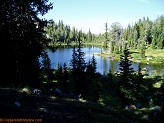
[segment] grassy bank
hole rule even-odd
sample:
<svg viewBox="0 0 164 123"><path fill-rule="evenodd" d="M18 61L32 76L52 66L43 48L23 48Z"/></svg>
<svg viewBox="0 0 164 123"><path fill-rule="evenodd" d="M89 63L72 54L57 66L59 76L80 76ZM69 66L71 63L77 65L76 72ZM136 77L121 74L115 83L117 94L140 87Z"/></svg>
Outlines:
<svg viewBox="0 0 164 123"><path fill-rule="evenodd" d="M132 53L132 55L133 59L134 57L133 62L141 62L147 64L162 64L164 61L164 50L155 49L151 50L153 49L147 49L145 53L145 58L141 58L140 53L140 51L138 50L133 50L135 49L129 51L133 52Z"/></svg>
<svg viewBox="0 0 164 123"><path fill-rule="evenodd" d="M132 49L129 51L133 54L130 55L133 57L132 61L136 63L140 63L139 62L147 64L160 64L164 63L164 50L154 49L155 50L149 49L147 49L145 53L145 58L141 58L140 51L137 49ZM104 52L102 53L97 53L96 55L108 58L110 57L114 57L115 60L119 60L120 59L120 55L122 54L108 53L104 53Z"/></svg>

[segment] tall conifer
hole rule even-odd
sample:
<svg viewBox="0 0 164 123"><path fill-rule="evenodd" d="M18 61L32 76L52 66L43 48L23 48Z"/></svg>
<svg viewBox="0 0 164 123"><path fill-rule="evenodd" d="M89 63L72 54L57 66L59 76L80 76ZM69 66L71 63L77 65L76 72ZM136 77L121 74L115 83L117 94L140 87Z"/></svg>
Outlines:
<svg viewBox="0 0 164 123"><path fill-rule="evenodd" d="M132 65L130 58L131 59L130 53L127 47L126 46L125 44L125 50L123 51L123 55L121 55L120 60L119 67L120 65L119 83L119 89L120 87L119 91L120 97L123 105L125 104L127 105L128 103L132 103L132 102L134 98L134 90L135 92L134 88L135 88L133 77L133 73L134 71L132 67L131 69L131 65Z"/></svg>

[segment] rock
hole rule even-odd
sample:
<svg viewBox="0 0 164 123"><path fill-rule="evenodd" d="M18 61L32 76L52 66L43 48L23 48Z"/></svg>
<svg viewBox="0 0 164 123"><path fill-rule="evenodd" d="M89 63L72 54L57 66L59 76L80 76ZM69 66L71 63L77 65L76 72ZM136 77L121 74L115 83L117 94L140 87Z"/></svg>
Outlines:
<svg viewBox="0 0 164 123"><path fill-rule="evenodd" d="M49 111L45 108L39 108L39 111L47 113Z"/></svg>
<svg viewBox="0 0 164 123"><path fill-rule="evenodd" d="M67 119L74 119L74 116L66 116Z"/></svg>
<svg viewBox="0 0 164 123"><path fill-rule="evenodd" d="M31 93L30 89L26 88L24 88L20 91L22 92L26 92L24 93L30 94Z"/></svg>
<svg viewBox="0 0 164 123"><path fill-rule="evenodd" d="M146 68L144 68L140 71L143 72L147 72L149 70Z"/></svg>
<svg viewBox="0 0 164 123"><path fill-rule="evenodd" d="M114 56L109 56L110 61L111 60L114 60Z"/></svg>
<svg viewBox="0 0 164 123"><path fill-rule="evenodd" d="M136 60L137 63L140 63L142 61Z"/></svg>
<svg viewBox="0 0 164 123"><path fill-rule="evenodd" d="M18 108L22 106L21 105L20 102L16 101L15 100L15 104Z"/></svg>
<svg viewBox="0 0 164 123"><path fill-rule="evenodd" d="M125 108L125 110L130 111L132 111L136 109L136 106L134 105L127 105Z"/></svg>
<svg viewBox="0 0 164 123"><path fill-rule="evenodd" d="M34 89L32 92L32 94L39 95L43 94L42 93L42 91L38 89Z"/></svg>
<svg viewBox="0 0 164 123"><path fill-rule="evenodd" d="M161 110L161 107L160 106L155 106L151 108L153 109L151 110L159 110L157 111Z"/></svg>
<svg viewBox="0 0 164 123"><path fill-rule="evenodd" d="M86 102L88 101L81 98L77 100L81 101L79 102Z"/></svg>
<svg viewBox="0 0 164 123"><path fill-rule="evenodd" d="M25 92L30 91L26 88L23 88L22 91Z"/></svg>
<svg viewBox="0 0 164 123"><path fill-rule="evenodd" d="M146 57L147 61L148 61L153 58L149 57Z"/></svg>
<svg viewBox="0 0 164 123"><path fill-rule="evenodd" d="M59 89L58 88L54 88L53 90L52 88L53 93L58 95L61 96L62 95L62 91Z"/></svg>

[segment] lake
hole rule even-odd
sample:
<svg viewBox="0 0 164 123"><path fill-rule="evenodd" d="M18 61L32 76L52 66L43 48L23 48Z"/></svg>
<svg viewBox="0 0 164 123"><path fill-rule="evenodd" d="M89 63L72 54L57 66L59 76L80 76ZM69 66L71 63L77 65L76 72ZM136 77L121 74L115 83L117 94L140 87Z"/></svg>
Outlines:
<svg viewBox="0 0 164 123"><path fill-rule="evenodd" d="M72 58L73 48L59 48L54 52L49 51L48 54L51 61L51 67L55 69L58 63L63 66L64 62L65 63L68 65L69 65ZM96 59L97 65L97 72L101 73L106 75L109 71L110 69L114 72L119 71L119 60L110 60L109 58L105 58L100 56L94 55ZM85 51L85 55L84 58L87 63L91 58L92 58L93 54L102 52L101 51L101 48L95 47L91 46L93 47L85 47L81 48L84 53ZM157 65L141 64L141 68L145 68L145 67L149 70L148 74L151 75L155 70L158 73L162 73L162 69L164 69L164 68L161 68L161 66ZM138 64L136 63L132 63L132 66L135 71L139 70L138 69Z"/></svg>

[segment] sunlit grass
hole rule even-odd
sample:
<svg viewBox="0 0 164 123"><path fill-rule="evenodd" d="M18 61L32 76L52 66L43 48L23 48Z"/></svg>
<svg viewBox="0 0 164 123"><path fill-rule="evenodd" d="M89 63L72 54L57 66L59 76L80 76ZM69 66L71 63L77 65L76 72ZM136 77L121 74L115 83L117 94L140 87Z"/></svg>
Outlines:
<svg viewBox="0 0 164 123"><path fill-rule="evenodd" d="M50 96L50 99L55 100L58 98L54 96Z"/></svg>
<svg viewBox="0 0 164 123"><path fill-rule="evenodd" d="M147 49L146 52L146 56L160 57L164 57L164 50L162 49L153 49L153 50L151 49Z"/></svg>
<svg viewBox="0 0 164 123"><path fill-rule="evenodd" d="M154 84L153 85L154 88L160 88L163 82L164 81L160 81Z"/></svg>
<svg viewBox="0 0 164 123"><path fill-rule="evenodd" d="M143 58L141 57L139 49L130 49L131 54L132 52L131 57L132 55L133 59L132 61L138 63L140 62L148 64L160 64L164 62L164 50L154 49L155 50L147 49L145 53L145 58ZM119 60L120 59L120 55L122 54L116 54L112 53L108 54L110 53L103 53L105 52L101 53L95 54L103 57L115 56L114 57L115 60Z"/></svg>
<svg viewBox="0 0 164 123"><path fill-rule="evenodd" d="M120 54L108 53L95 53L95 55L103 57L108 58L112 56L114 57L114 60L119 60L120 58Z"/></svg>
<svg viewBox="0 0 164 123"><path fill-rule="evenodd" d="M57 83L58 81L57 80L53 80L52 82Z"/></svg>
<svg viewBox="0 0 164 123"><path fill-rule="evenodd" d="M48 82L44 81L42 83L46 84Z"/></svg>

